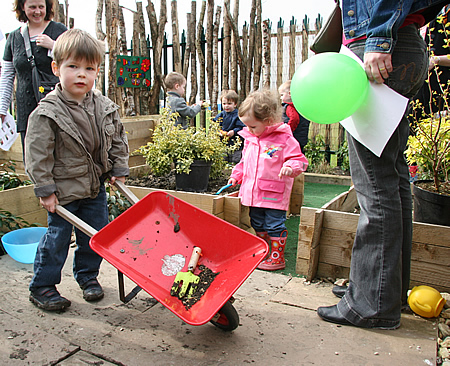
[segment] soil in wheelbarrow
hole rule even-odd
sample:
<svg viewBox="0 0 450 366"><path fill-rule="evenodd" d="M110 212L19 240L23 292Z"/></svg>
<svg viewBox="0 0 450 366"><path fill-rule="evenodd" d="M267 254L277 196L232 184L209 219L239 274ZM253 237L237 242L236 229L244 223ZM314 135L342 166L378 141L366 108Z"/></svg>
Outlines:
<svg viewBox="0 0 450 366"><path fill-rule="evenodd" d="M187 311L197 302L198 302L214 280L214 278L220 273L218 272L216 273L207 267L203 265L199 265L199 271L200 269L199 278L199 282L196 289L190 297L186 297L181 300Z"/></svg>

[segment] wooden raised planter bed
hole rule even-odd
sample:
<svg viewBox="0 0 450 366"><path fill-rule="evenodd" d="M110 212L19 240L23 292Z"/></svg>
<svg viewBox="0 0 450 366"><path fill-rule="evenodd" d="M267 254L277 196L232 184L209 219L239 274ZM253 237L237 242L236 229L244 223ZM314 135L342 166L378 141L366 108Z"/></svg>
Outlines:
<svg viewBox="0 0 450 366"><path fill-rule="evenodd" d="M241 205L239 196L237 191L226 195L216 195L208 194L166 190L164 191L224 220L247 231L252 231L248 214L248 207ZM303 203L304 185L304 176L301 175L295 178L291 196L289 213L293 214L299 214ZM149 193L158 189L128 186L139 199L140 199ZM148 172L148 167L142 166L132 168L132 175L137 176Z"/></svg>
<svg viewBox="0 0 450 366"><path fill-rule="evenodd" d="M334 278L349 278L350 264L352 250L359 214L352 213L358 205L355 191L351 188L320 208L302 207L299 229L299 236L296 266L296 273L307 276L308 281L316 277ZM433 287L442 292L450 292L450 267L448 261L450 257L450 227L414 222L413 227L412 261L411 266L411 287L417 285L427 285Z"/></svg>

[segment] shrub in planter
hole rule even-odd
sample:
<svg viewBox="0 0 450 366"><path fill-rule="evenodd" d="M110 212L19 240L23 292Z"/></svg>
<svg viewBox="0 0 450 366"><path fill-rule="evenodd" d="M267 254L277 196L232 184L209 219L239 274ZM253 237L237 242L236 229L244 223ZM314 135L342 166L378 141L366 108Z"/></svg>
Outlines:
<svg viewBox="0 0 450 366"><path fill-rule="evenodd" d="M191 127L184 129L180 126L175 126L174 121L175 114L170 114L169 109L163 109L159 124L153 129L152 141L141 147L135 152L142 154L155 176L162 176L168 174L173 169L180 174L182 173L189 174L191 170L191 166L194 160L203 160L211 162L210 178L215 178L222 175L227 163L224 159L225 155L233 152L239 147L238 143L231 146L227 145L227 139L221 138L219 123L210 120L208 129L198 129Z"/></svg>

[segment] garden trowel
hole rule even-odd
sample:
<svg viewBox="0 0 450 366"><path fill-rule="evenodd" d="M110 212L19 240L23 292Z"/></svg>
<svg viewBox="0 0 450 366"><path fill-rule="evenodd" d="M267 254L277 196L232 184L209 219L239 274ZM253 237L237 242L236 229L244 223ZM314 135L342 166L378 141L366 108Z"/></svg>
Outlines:
<svg viewBox="0 0 450 366"><path fill-rule="evenodd" d="M170 292L171 296L176 296L180 299L184 298L185 296L190 297L195 290L199 282L200 278L193 273L197 265L199 258L201 255L201 248L195 246L188 265L187 272L178 272L176 276Z"/></svg>

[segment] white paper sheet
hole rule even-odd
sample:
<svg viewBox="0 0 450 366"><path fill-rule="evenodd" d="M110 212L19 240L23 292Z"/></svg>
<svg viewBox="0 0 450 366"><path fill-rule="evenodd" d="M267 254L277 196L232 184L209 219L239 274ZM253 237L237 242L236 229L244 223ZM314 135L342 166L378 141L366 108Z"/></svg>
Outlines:
<svg viewBox="0 0 450 366"><path fill-rule="evenodd" d="M0 131L0 148L6 151L8 151L13 143L14 143L18 136L16 124L14 119L8 112L1 126Z"/></svg>
<svg viewBox="0 0 450 366"><path fill-rule="evenodd" d="M365 146L377 156L380 157L388 141L399 124L408 104L408 99L399 94L383 84L378 84L370 82L368 96L365 102L353 115L340 122L343 127L358 141ZM342 46L340 53L348 55L357 61L363 67L362 61L351 51L347 47Z"/></svg>

